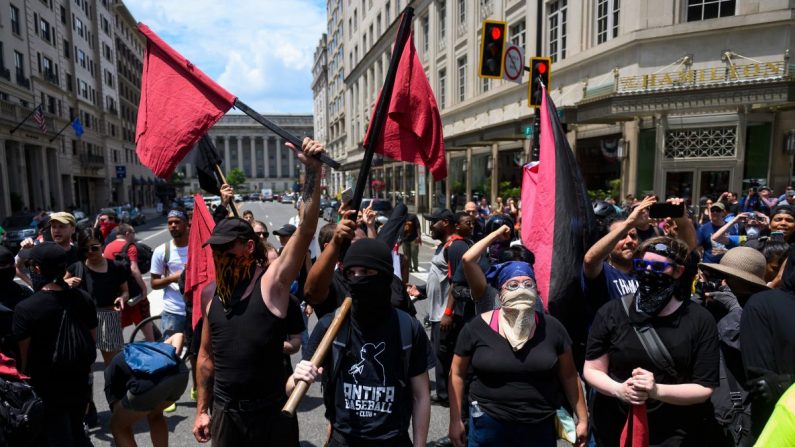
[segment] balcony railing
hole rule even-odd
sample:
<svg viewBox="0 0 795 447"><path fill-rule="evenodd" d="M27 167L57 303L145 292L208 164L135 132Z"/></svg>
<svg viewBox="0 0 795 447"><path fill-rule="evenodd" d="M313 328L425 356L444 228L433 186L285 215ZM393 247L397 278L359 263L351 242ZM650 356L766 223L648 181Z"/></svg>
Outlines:
<svg viewBox="0 0 795 447"><path fill-rule="evenodd" d="M2 67L1 69L0 67L0 77L4 78L9 81L11 81L11 74L9 69L7 68Z"/></svg>
<svg viewBox="0 0 795 447"><path fill-rule="evenodd" d="M30 89L30 80L20 73L16 73L16 80L17 84L28 89Z"/></svg>
<svg viewBox="0 0 795 447"><path fill-rule="evenodd" d="M96 167L105 165L105 157L101 155L96 155L83 152L79 154L79 159L81 164L88 166L92 166Z"/></svg>
<svg viewBox="0 0 795 447"><path fill-rule="evenodd" d="M59 85L59 79L57 75L54 72L50 71L44 71L43 74L43 78L49 82L57 86Z"/></svg>

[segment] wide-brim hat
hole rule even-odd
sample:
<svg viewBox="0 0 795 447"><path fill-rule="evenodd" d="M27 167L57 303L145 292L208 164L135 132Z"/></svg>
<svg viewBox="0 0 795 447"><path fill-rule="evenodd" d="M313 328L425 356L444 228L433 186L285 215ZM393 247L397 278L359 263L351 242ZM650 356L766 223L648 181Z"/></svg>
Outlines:
<svg viewBox="0 0 795 447"><path fill-rule="evenodd" d="M749 247L736 247L727 251L721 259L720 263L699 263L697 266L708 273L712 273L725 278L728 277L741 281L755 291L765 290L769 289L764 279L766 268L766 260L763 254L757 250Z"/></svg>

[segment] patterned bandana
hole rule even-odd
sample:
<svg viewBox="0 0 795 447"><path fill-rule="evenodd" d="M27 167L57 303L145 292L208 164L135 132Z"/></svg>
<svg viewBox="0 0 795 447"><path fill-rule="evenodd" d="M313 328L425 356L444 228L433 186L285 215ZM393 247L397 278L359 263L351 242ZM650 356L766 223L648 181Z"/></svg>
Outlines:
<svg viewBox="0 0 795 447"><path fill-rule="evenodd" d="M213 254L216 272L216 293L227 312L229 312L234 304L233 300L239 300L242 296L249 284L253 276L256 269L256 263L254 257L247 257L241 258L229 253L214 253Z"/></svg>

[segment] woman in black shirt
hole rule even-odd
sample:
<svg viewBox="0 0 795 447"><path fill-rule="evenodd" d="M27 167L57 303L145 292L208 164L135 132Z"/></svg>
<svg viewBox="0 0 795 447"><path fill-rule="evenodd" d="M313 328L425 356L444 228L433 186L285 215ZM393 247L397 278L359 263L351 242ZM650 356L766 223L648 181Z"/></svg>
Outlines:
<svg viewBox="0 0 795 447"><path fill-rule="evenodd" d="M113 358L122 348L124 343L121 322L121 311L126 301L129 297L127 282L130 272L114 261L107 260L103 255L102 237L100 231L94 228L86 228L78 233L78 241L79 253L81 261L71 265L68 269L67 277L76 277L81 278L77 286L89 293L96 305L98 322L97 333L97 348L101 351L105 365L108 365Z"/></svg>
<svg viewBox="0 0 795 447"><path fill-rule="evenodd" d="M597 312L589 335L584 372L585 380L598 391L592 403L593 431L598 446L618 446L632 404L641 414L645 405L650 446L706 445L706 422L712 415L708 400L719 379L719 355L718 334L714 320L707 310L676 295L690 249L681 240L658 236L645 241L638 250L640 257L633 261L639 285L636 295L608 302ZM673 368L664 369L657 366L641 343L632 325L639 327L650 325L656 332L673 359Z"/></svg>
<svg viewBox="0 0 795 447"><path fill-rule="evenodd" d="M449 437L457 447L465 445L467 441L461 414L461 405L465 402L464 389L465 376L471 364L475 376L470 389L469 446L513 445L556 446L555 417L563 392L577 415L577 446L584 446L587 433L587 410L571 351L571 341L565 329L559 321L536 310L535 305L538 298L533 268L526 262L513 261L494 266L488 275L499 292L500 309L482 313L463 328L459 336L452 365L450 383L450 420Z"/></svg>

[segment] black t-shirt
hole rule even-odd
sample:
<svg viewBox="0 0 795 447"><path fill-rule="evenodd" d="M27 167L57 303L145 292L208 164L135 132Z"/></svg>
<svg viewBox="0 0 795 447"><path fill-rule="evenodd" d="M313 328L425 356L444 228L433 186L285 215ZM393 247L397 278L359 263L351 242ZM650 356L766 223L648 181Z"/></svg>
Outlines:
<svg viewBox="0 0 795 447"><path fill-rule="evenodd" d="M287 340L291 337L289 336L303 333L306 329L303 319L302 311L298 299L294 296L291 295L288 304L287 314L285 320ZM286 354L283 354L283 358L285 373L286 373L285 380L292 374L292 367L290 355Z"/></svg>
<svg viewBox="0 0 795 447"><path fill-rule="evenodd" d="M555 414L562 401L562 389L558 379L558 357L571 349L571 339L562 324L554 317L537 312L538 324L534 335L520 351L514 352L507 340L497 333L479 316L465 325L459 335L454 354L464 357L470 357L475 377L470 389L470 399L477 402L484 411L496 419L507 422L536 423L547 419Z"/></svg>
<svg viewBox="0 0 795 447"><path fill-rule="evenodd" d="M370 329L362 330L353 318L349 319L349 324L343 326L343 331L350 326L350 343L341 361L336 380L334 419L332 423L335 430L358 438L372 440L385 440L395 438L408 430L412 414L412 393L409 382L405 387L399 383L404 370L401 358L402 348L397 314L393 313L391 319ZM435 366L435 361L425 332L418 321L412 318L412 345L407 373L409 378L417 376ZM333 319L333 312L319 320L312 333L304 356L304 360L310 360ZM326 357L324 367L327 372L332 370L332 356L330 352ZM326 417L332 419L331 413L327 408Z"/></svg>
<svg viewBox="0 0 795 447"><path fill-rule="evenodd" d="M122 266L114 261L107 260L107 272L97 272L80 263L75 263L69 266L68 271L72 276L78 276L82 278L81 282L79 287L88 292L95 301L97 308L105 308L112 307L116 298L120 296L119 288L123 284L125 284L130 276L130 272Z"/></svg>
<svg viewBox="0 0 795 447"><path fill-rule="evenodd" d="M32 295L33 291L28 287L19 285L15 281L0 287L3 291L0 295L0 351L12 357L17 357L17 344L12 336L13 318L13 311L18 303Z"/></svg>
<svg viewBox="0 0 795 447"><path fill-rule="evenodd" d="M413 242L418 238L420 225L417 216L414 214L408 214L404 223L402 234L402 242Z"/></svg>
<svg viewBox="0 0 795 447"><path fill-rule="evenodd" d="M602 265L602 270L595 278L589 279L583 272L582 277L582 285L588 311L589 320L592 320L597 310L608 301L618 299L625 295L635 293L638 286L638 282L633 272L625 273L613 267L605 260Z"/></svg>
<svg viewBox="0 0 795 447"><path fill-rule="evenodd" d="M672 377L653 363L631 325L621 300L612 300L601 307L595 316L589 336L586 355L586 360L595 360L606 354L609 360L608 375L617 382L623 382L630 377L633 369L639 367L654 373L656 382L662 384L694 383L711 388L717 387L719 380L719 341L715 320L705 308L686 300L672 315L652 318L650 322L669 352L679 377ZM706 422L712 415L710 402L686 406L666 404L658 401L648 400L647 404L650 436L650 445L690 445L705 434ZM627 417L628 405L613 397L597 393L593 401L593 424L599 445L618 445L621 432ZM633 321L640 321L641 317L636 311L634 301L628 306Z"/></svg>
<svg viewBox="0 0 795 447"><path fill-rule="evenodd" d="M97 328L96 311L92 300L84 291L76 289L61 291L39 291L17 305L14 312L13 333L17 340L30 339L27 373L31 376L32 383L44 399L70 401L78 397L82 398L87 388L89 371L79 372L55 371L52 366L52 359L64 308L68 309L72 319L90 330Z"/></svg>
<svg viewBox="0 0 795 447"><path fill-rule="evenodd" d="M341 305L345 297L350 295L350 293L342 271L338 269L334 271L331 285L327 297L322 303L313 306L314 313L318 319L332 312ZM400 278L393 275L391 287L391 297L390 301L393 307L404 311L412 315L416 315L416 311Z"/></svg>

